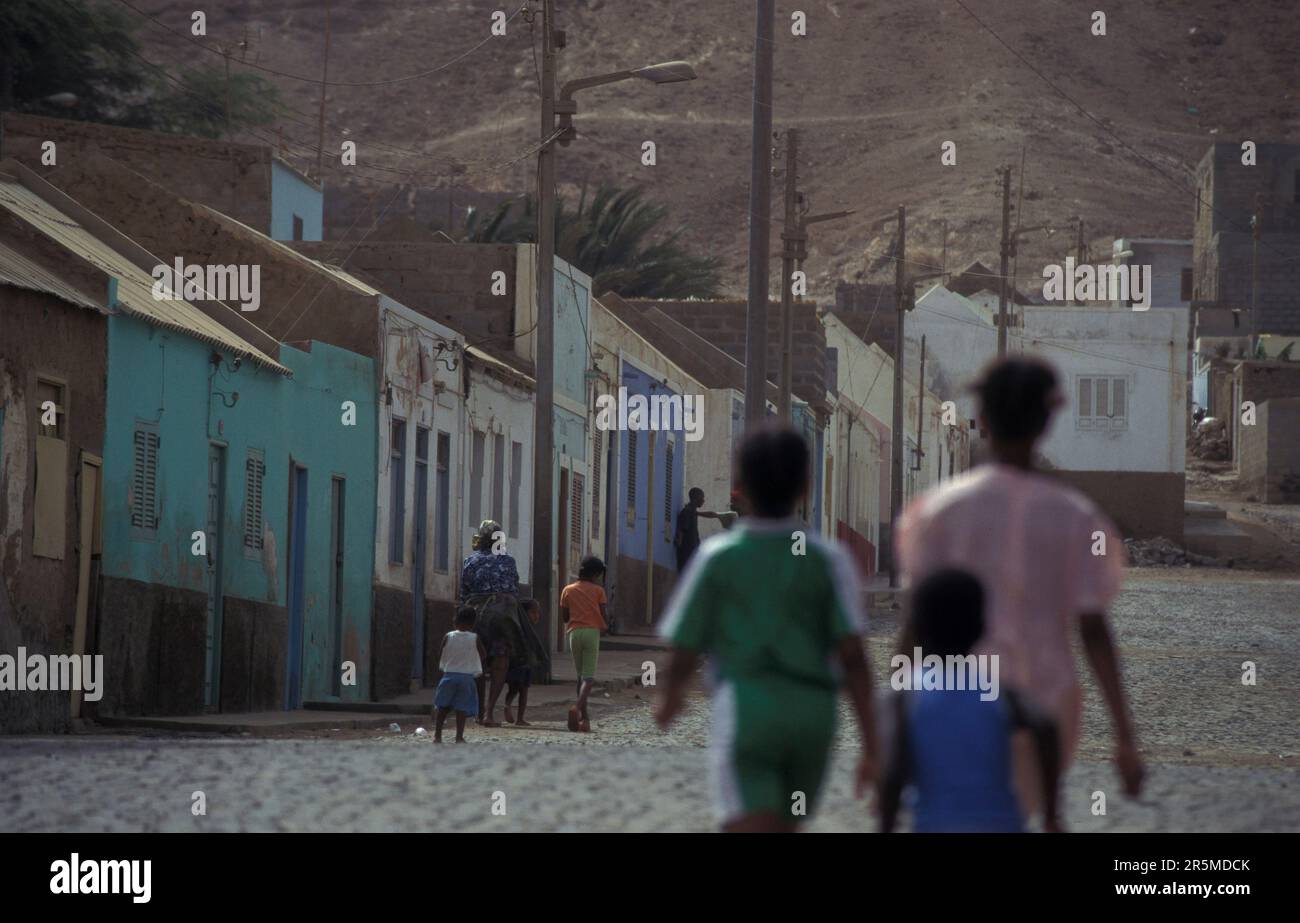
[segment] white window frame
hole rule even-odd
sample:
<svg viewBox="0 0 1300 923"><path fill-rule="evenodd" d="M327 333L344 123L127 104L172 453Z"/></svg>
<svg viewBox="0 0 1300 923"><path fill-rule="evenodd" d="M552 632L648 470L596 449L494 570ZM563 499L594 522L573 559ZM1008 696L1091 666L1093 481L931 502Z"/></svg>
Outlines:
<svg viewBox="0 0 1300 923"><path fill-rule="evenodd" d="M1100 373L1074 375L1071 401L1074 412L1075 429L1085 431L1123 431L1128 429L1133 397L1132 376ZM1117 416L1114 411L1115 382L1123 382L1123 412ZM1106 413L1095 412L1098 408L1099 382L1106 382ZM1086 381L1088 388L1089 407L1086 415L1080 401L1080 389Z"/></svg>

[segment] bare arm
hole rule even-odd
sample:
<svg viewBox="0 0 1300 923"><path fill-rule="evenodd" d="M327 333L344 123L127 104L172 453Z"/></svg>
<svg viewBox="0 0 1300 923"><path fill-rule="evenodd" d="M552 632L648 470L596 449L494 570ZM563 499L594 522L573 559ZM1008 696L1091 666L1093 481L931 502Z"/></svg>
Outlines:
<svg viewBox="0 0 1300 923"><path fill-rule="evenodd" d="M863 752L858 766L855 790L855 796L861 797L876 775L876 760L879 750L872 699L872 681L870 669L866 660L866 640L857 635L848 635L838 643L837 655L844 673L845 686L855 712L863 745Z"/></svg>
<svg viewBox="0 0 1300 923"><path fill-rule="evenodd" d="M655 720L661 730L666 730L683 707L688 689L699 659L696 652L674 648L671 653L665 679L655 713Z"/></svg>
<svg viewBox="0 0 1300 923"><path fill-rule="evenodd" d="M437 661L441 670L442 657L447 641L447 634L444 634L439 646L437 654Z"/></svg>
<svg viewBox="0 0 1300 923"><path fill-rule="evenodd" d="M906 732L905 700L902 693L895 693L893 702L894 712L894 725L888 759L884 768L878 792L878 808L880 815L880 833L891 833L895 827L902 794L911 777L911 754Z"/></svg>
<svg viewBox="0 0 1300 923"><path fill-rule="evenodd" d="M1037 751L1044 801L1044 827L1049 832L1061 832L1062 826L1059 817L1059 788L1061 761L1059 733L1055 722L1043 712L1019 696L1009 688L1006 692L1008 705L1015 725L1028 729L1033 736Z"/></svg>
<svg viewBox="0 0 1300 923"><path fill-rule="evenodd" d="M1123 688L1116 650L1103 613L1087 613L1080 618L1080 632L1085 654L1099 685L1104 700L1110 713L1116 737L1116 762L1127 794L1134 796L1140 793L1144 772L1137 745L1129 707Z"/></svg>

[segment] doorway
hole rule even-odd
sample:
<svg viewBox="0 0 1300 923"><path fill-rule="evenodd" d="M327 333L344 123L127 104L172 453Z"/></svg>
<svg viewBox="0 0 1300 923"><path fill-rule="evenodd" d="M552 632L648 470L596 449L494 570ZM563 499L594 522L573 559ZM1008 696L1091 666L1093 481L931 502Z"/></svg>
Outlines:
<svg viewBox="0 0 1300 923"><path fill-rule="evenodd" d="M415 456L414 513L412 544L412 628L413 648L411 670L411 689L415 692L422 687L424 671L424 598L427 535L427 505L429 428L417 427Z"/></svg>
<svg viewBox="0 0 1300 923"><path fill-rule="evenodd" d="M101 488L102 459L82 451L80 459L78 494L79 527L78 540L78 575L72 656L78 658L87 653L87 629L89 602L92 584L92 559L99 551L100 494ZM79 718L81 714L82 690L73 689L70 696L70 717Z"/></svg>
<svg viewBox="0 0 1300 923"><path fill-rule="evenodd" d="M285 708L291 710L300 707L302 702L302 676L304 629L304 585L305 555L308 496L308 469L291 461L289 476L289 531L287 584L288 588L288 633Z"/></svg>
<svg viewBox="0 0 1300 923"><path fill-rule="evenodd" d="M342 682L343 591L345 532L345 478L334 475L331 486L330 597L331 630L329 635L331 648L326 662L333 671L330 687L333 696L341 698Z"/></svg>
<svg viewBox="0 0 1300 923"><path fill-rule="evenodd" d="M222 614L222 522L224 511L225 447L218 443L210 443L208 457L208 497L205 530L206 554L206 587L207 591L204 702L205 710L217 710L220 699L220 678Z"/></svg>

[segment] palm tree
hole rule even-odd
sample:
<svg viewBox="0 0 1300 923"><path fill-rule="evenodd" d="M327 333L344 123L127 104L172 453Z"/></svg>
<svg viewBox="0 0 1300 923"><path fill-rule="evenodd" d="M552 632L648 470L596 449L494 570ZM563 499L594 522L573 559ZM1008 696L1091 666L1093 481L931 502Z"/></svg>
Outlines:
<svg viewBox="0 0 1300 923"><path fill-rule="evenodd" d="M603 183L589 200L585 188L573 210L562 198L556 203L556 254L592 277L595 296L611 290L628 297L677 298L712 298L720 292L716 258L691 255L682 239L684 227L655 235L668 213L666 206L645 201L640 188L620 188ZM505 201L488 213L473 212L468 218L462 239L474 242L523 242L535 240L535 213L532 195Z"/></svg>

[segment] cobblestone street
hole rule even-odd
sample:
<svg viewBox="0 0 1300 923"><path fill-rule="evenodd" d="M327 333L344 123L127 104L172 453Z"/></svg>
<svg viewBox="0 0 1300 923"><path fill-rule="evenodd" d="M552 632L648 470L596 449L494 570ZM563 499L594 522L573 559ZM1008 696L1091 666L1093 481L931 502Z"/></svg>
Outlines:
<svg viewBox="0 0 1300 923"><path fill-rule="evenodd" d="M468 745L436 744L411 732L428 719L403 725L401 734L373 729L340 739L248 739L92 734L69 737L0 739L0 830L252 831L519 830L593 831L708 830L714 827L706 781L707 709L701 696L669 735L654 730L646 699L619 693L593 710L595 733L581 736L541 726L531 729L467 730ZM1074 831L1211 831L1300 830L1300 684L1295 664L1300 661L1300 582L1232 571L1130 571L1113 619L1149 771L1148 788L1136 803L1122 797L1108 762L1108 728L1099 698L1089 687L1082 747L1062 792L1067 826ZM864 832L874 825L867 804L851 799L849 781L856 744L850 731L840 735L824 804L809 829ZM877 681L885 683L892 622L879 618L872 627ZM191 796L197 790L206 795L207 816L192 816ZM1090 813L1095 791L1107 793L1106 816ZM1241 684L1243 661L1256 664L1257 685ZM504 793L504 814L492 812L496 792Z"/></svg>

